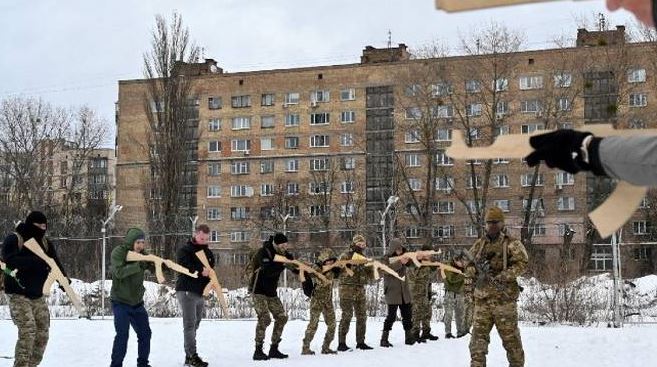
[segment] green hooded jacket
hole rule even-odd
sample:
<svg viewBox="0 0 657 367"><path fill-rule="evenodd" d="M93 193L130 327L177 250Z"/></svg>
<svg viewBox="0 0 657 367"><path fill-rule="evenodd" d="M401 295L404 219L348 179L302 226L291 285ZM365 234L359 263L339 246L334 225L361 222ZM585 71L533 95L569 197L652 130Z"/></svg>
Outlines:
<svg viewBox="0 0 657 367"><path fill-rule="evenodd" d="M114 248L111 254L111 264L112 278L111 297L112 301L118 302L133 306L137 305L143 302L143 297L145 290L144 283L144 272L148 267L146 263L140 262L127 262L126 257L129 251L133 251L134 242L139 238L144 236L144 232L137 228L130 228L127 233L122 244Z"/></svg>

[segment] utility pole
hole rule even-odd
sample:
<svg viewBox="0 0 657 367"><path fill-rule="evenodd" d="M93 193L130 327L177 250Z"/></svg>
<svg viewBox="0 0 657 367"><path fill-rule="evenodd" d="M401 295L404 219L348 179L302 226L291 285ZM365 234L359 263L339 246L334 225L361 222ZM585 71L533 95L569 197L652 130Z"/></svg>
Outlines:
<svg viewBox="0 0 657 367"><path fill-rule="evenodd" d="M110 208L110 212L108 216L102 223L101 234L102 232L102 244L101 279L101 318L104 319L105 313L105 291L106 269L106 228L108 223L113 219L117 212L122 211L122 206L114 204Z"/></svg>

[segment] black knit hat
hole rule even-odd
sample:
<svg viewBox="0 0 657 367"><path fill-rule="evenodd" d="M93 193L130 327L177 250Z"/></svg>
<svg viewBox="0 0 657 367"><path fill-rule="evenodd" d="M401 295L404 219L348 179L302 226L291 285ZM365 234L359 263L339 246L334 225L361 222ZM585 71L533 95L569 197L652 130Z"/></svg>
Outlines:
<svg viewBox="0 0 657 367"><path fill-rule="evenodd" d="M26 224L32 224L36 223L41 224L47 224L47 219L45 215L42 212L38 211L34 211L30 212L25 221Z"/></svg>
<svg viewBox="0 0 657 367"><path fill-rule="evenodd" d="M273 236L273 243L279 245L277 244L287 243L288 241L288 240L287 236L282 233L278 232Z"/></svg>

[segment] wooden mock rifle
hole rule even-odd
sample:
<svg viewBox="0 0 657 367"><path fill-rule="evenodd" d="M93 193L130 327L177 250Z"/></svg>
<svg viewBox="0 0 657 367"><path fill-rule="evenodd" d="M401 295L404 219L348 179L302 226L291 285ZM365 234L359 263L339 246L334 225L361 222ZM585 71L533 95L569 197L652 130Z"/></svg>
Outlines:
<svg viewBox="0 0 657 367"><path fill-rule="evenodd" d="M450 265L439 262L426 261L422 261L420 266L432 266L437 267L441 269L441 272L447 271L464 275L462 271L457 268Z"/></svg>
<svg viewBox="0 0 657 367"><path fill-rule="evenodd" d="M214 270L210 265L206 255L203 250L198 250L195 254L205 268L209 269L209 274L210 282L206 286L203 291L203 296L208 296L211 291L214 290L215 296L218 300L222 309L225 318L229 318L228 309L228 305L223 293L223 289Z"/></svg>
<svg viewBox="0 0 657 367"><path fill-rule="evenodd" d="M373 268L374 279L378 280L380 277L379 269L398 279L405 282L405 277L401 277L398 273L388 266L384 264L379 261L369 258L357 253L353 253L352 260L368 260L364 265Z"/></svg>
<svg viewBox="0 0 657 367"><path fill-rule="evenodd" d="M335 268L339 268L344 269L348 276L353 276L354 274L353 270L348 267L351 265L364 265L369 261L365 259L361 260L347 259L345 260L338 260L334 261L334 263L327 265L322 266L322 272L325 273Z"/></svg>
<svg viewBox="0 0 657 367"><path fill-rule="evenodd" d="M192 273L187 268L168 259L164 259L155 255L150 254L146 255L133 251L129 251L126 257L126 261L131 262L135 262L140 261L152 262L155 266L157 282L161 284L165 282L165 279L163 273L162 265L165 264L168 268L180 273L194 278L198 278L197 272Z"/></svg>
<svg viewBox="0 0 657 367"><path fill-rule="evenodd" d="M48 264L50 268L50 272L43 286L43 294L49 295L52 284L56 281L63 289L68 296L71 302L78 312L81 317L90 318L86 309L81 302L79 297L72 288L68 279L63 273L57 264L55 260L47 255L37 241L33 238L25 242L23 246L27 248Z"/></svg>
<svg viewBox="0 0 657 367"><path fill-rule="evenodd" d="M275 254L273 261L275 262L292 265L296 266L299 272L299 280L304 283L305 279L305 273L311 273L313 274L325 283L328 283L329 281L323 274L317 271L308 264L299 260L291 260L281 255Z"/></svg>
<svg viewBox="0 0 657 367"><path fill-rule="evenodd" d="M412 261L418 267L422 266L422 261L418 260L418 256L422 257L429 256L437 255L441 253L441 251L429 250L419 250L421 251L406 252L398 256L390 257L388 261L392 264L400 261L403 259L408 259Z"/></svg>
<svg viewBox="0 0 657 367"><path fill-rule="evenodd" d="M468 10L472 10L493 7L542 2L552 1L554 0L436 0L436 8L450 12L454 12Z"/></svg>
<svg viewBox="0 0 657 367"><path fill-rule="evenodd" d="M16 276L18 269L13 269L15 270L10 269L4 262L0 261L0 269L5 275L14 279L20 288L24 289L24 288L17 277Z"/></svg>

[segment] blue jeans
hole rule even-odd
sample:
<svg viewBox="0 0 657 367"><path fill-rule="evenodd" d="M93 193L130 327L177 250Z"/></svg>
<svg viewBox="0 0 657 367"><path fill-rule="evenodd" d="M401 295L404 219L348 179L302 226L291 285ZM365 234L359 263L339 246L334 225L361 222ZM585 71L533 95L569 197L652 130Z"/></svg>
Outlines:
<svg viewBox="0 0 657 367"><path fill-rule="evenodd" d="M144 307L143 303L133 306L118 302L112 301L112 308L114 316L114 324L116 335L113 344L110 367L121 367L127 350L127 344L129 336L129 327L131 326L137 335L138 341L138 352L137 367L145 367L149 365L148 359L150 351L151 328L150 330L148 315Z"/></svg>

